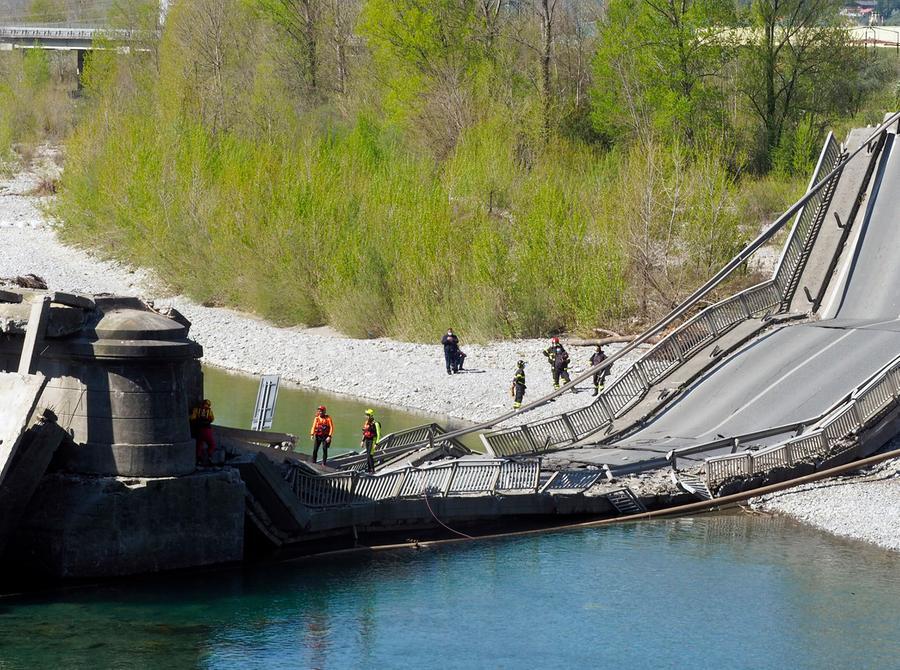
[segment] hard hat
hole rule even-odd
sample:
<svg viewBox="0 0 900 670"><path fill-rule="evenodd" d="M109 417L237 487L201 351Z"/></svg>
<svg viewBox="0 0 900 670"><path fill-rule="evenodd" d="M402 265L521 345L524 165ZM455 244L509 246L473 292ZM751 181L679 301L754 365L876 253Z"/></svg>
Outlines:
<svg viewBox="0 0 900 670"><path fill-rule="evenodd" d="M526 366L525 365L525 361L523 360L518 360L517 362L517 366L522 367Z"/></svg>
<svg viewBox="0 0 900 670"><path fill-rule="evenodd" d="M375 413L373 409L367 409L364 413L368 416L374 416L374 412Z"/></svg>
<svg viewBox="0 0 900 670"><path fill-rule="evenodd" d="M324 405L320 405L317 409L317 411L322 411L322 412L326 411L326 407Z"/></svg>
<svg viewBox="0 0 900 670"><path fill-rule="evenodd" d="M550 340L554 344L558 344L560 341L558 337L554 337Z"/></svg>

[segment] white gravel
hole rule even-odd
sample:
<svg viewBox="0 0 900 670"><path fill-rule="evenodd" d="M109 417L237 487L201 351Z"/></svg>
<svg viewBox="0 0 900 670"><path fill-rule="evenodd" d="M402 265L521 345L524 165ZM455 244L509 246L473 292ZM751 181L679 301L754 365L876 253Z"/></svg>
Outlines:
<svg viewBox="0 0 900 670"><path fill-rule="evenodd" d="M528 361L526 403L553 390L549 367L541 352L548 344L544 339L498 342L483 346L466 344L464 332L457 333L467 356L465 373L447 376L441 346L409 343L385 338L365 340L347 338L327 328L280 328L255 317L228 309L204 307L184 297L172 295L148 272L98 258L86 250L64 246L58 241L52 224L42 210L42 198L29 195L43 170L54 169L46 159L36 171L23 171L0 183L0 277L34 273L44 278L52 289L96 293L138 294L154 301L157 307L172 305L192 322L191 336L204 346L204 362L226 369L253 374L281 374L283 379L308 387L470 421L484 421L512 408L508 391L518 358ZM581 407L592 399L587 382L580 389L526 415L521 420L529 420ZM586 368L591 348L571 348L573 375ZM613 375L621 373L642 351L638 351L614 366ZM434 333L437 343L442 333ZM609 353L619 348L612 344Z"/></svg>
<svg viewBox="0 0 900 670"><path fill-rule="evenodd" d="M900 459L895 459L878 465L859 473L834 478L796 487L785 491L753 499L750 504L757 509L785 514L836 535L866 541L891 550L900 551Z"/></svg>

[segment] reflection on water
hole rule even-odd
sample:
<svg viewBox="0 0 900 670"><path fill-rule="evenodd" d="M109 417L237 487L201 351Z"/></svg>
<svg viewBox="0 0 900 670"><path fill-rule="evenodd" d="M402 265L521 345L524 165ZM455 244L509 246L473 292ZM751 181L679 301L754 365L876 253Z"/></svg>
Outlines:
<svg viewBox="0 0 900 670"><path fill-rule="evenodd" d="M272 430L298 435L298 450L312 454L312 444L308 437L311 424L317 407L324 403L335 424L335 434L329 455L359 450L365 408L375 408L384 434L433 422L452 428L462 428L464 423L447 417L408 411L318 391L313 391L282 383L279 389ZM217 424L243 428L250 428L259 384L259 378L227 372L213 367L204 367L205 395L212 401ZM476 435L464 438L465 445L476 451L483 451Z"/></svg>
<svg viewBox="0 0 900 670"><path fill-rule="evenodd" d="M371 555L347 556L155 580L139 584L108 586L2 601L0 624L0 668L62 667L343 668L617 667L622 668L896 668L900 623L900 555L837 539L783 519L741 515L710 515L696 518L653 522Z"/></svg>

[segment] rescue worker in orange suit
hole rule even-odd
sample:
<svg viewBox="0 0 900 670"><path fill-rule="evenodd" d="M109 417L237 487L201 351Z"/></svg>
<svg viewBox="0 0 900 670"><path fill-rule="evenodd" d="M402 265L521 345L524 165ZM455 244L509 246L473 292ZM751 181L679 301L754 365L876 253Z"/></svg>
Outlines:
<svg viewBox="0 0 900 670"><path fill-rule="evenodd" d="M327 460L328 448L331 444L334 428L332 418L327 414L325 406L319 406L311 427L310 433L310 437L314 442L312 460L315 464L320 445L322 449L322 465L327 465Z"/></svg>
<svg viewBox="0 0 900 670"><path fill-rule="evenodd" d="M366 419L362 428L362 440L360 446L365 452L367 460L367 472L374 473L375 469L374 456L374 452L381 438L381 425L374 417L374 410L368 408L365 413Z"/></svg>
<svg viewBox="0 0 900 670"><path fill-rule="evenodd" d="M554 385L554 388L559 388L560 384L560 378L562 378L564 383L569 383L570 379L568 371L569 359L569 355L563 346L562 346L558 337L553 337L551 341L551 346L543 352L551 366Z"/></svg>
<svg viewBox="0 0 900 670"><path fill-rule="evenodd" d="M195 437L197 463L210 465L216 448L215 440L211 426L215 419L210 400L204 399L199 407L195 407L192 411L190 418L191 427Z"/></svg>
<svg viewBox="0 0 900 670"><path fill-rule="evenodd" d="M610 372L610 367L606 367L604 370L594 373L593 378L594 391L592 395L597 396L604 386L605 380ZM597 345L596 350L592 355L590 359L590 365L593 367L598 365L605 361L607 357L603 351L601 345Z"/></svg>

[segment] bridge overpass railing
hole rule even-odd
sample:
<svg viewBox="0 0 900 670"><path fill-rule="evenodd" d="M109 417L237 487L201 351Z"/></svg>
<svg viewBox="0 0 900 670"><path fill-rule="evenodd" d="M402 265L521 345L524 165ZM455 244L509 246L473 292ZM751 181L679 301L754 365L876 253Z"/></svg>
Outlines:
<svg viewBox="0 0 900 670"><path fill-rule="evenodd" d="M120 43L129 43L158 38L160 33L154 31L93 27L29 25L27 26L0 26L0 43L11 44L20 48L42 48L81 50L107 47L101 41L108 41L114 45Z"/></svg>
<svg viewBox="0 0 900 670"><path fill-rule="evenodd" d="M729 480L764 475L774 469L792 467L801 463L816 463L840 454L854 447L856 435L864 428L875 423L889 410L900 403L900 357L897 358L854 391L847 400L832 410L807 432L767 448L710 458L706 460L706 483L713 492Z"/></svg>

